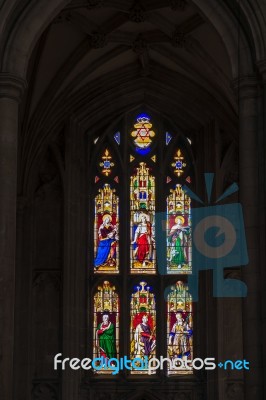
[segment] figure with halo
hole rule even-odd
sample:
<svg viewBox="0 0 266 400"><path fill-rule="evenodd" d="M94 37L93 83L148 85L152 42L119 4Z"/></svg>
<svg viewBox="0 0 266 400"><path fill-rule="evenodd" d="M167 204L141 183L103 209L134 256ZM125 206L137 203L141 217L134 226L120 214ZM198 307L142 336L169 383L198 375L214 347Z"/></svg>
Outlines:
<svg viewBox="0 0 266 400"><path fill-rule="evenodd" d="M116 244L118 239L118 235L117 226L112 224L112 219L111 215L106 213L102 218L102 223L99 228L98 233L98 238L99 240L96 257L95 256L94 265L96 269L103 265L116 266Z"/></svg>
<svg viewBox="0 0 266 400"><path fill-rule="evenodd" d="M175 224L172 226L168 235L170 244L170 264L175 265L180 269L181 269L183 265L188 263L188 258L186 252L188 244L189 227L185 225L185 219L182 215L178 215L175 219Z"/></svg>
<svg viewBox="0 0 266 400"><path fill-rule="evenodd" d="M154 239L152 235L152 226L149 220L149 215L143 212L139 214L139 223L135 231L134 235L134 239L132 243L135 247L133 254L134 258L142 265L145 267L146 263L149 263L151 258L152 258L152 254Z"/></svg>

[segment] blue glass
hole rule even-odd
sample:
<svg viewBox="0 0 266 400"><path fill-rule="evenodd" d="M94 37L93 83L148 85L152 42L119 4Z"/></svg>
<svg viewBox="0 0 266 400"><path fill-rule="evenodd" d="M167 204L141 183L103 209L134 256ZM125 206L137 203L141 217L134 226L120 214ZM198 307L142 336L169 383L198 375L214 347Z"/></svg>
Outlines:
<svg viewBox="0 0 266 400"><path fill-rule="evenodd" d="M166 144L167 146L170 142L172 138L172 135L168 132L166 132Z"/></svg>
<svg viewBox="0 0 266 400"><path fill-rule="evenodd" d="M110 167L110 161L106 160L108 161L104 161L103 164L104 168L105 168L109 169Z"/></svg>
<svg viewBox="0 0 266 400"><path fill-rule="evenodd" d="M149 120L150 120L150 118L147 114L143 113L142 113L137 116L137 120L140 119L145 118Z"/></svg>
<svg viewBox="0 0 266 400"><path fill-rule="evenodd" d="M120 132L119 131L115 133L114 138L118 145L120 145Z"/></svg>
<svg viewBox="0 0 266 400"><path fill-rule="evenodd" d="M141 192L140 191L139 196L140 201L141 199L145 200L147 197L147 196L146 192Z"/></svg>
<svg viewBox="0 0 266 400"><path fill-rule="evenodd" d="M135 150L138 154L143 155L148 155L146 154L150 153L151 149L149 148L140 148L136 147Z"/></svg>
<svg viewBox="0 0 266 400"><path fill-rule="evenodd" d="M133 293L135 293L141 290L143 288L139 285L141 284L137 285L134 285L133 288ZM149 290L152 294L153 290L153 286L150 286L147 282L145 286L144 285L144 290L148 290L146 289L149 288Z"/></svg>
<svg viewBox="0 0 266 400"><path fill-rule="evenodd" d="M176 164L176 168L178 169L182 169L183 164L182 163L181 161L177 161Z"/></svg>

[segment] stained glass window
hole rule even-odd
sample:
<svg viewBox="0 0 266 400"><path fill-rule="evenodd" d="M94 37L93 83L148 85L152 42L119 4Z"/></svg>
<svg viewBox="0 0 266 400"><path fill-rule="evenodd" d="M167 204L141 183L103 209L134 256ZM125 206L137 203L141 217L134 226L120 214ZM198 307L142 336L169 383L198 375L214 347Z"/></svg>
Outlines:
<svg viewBox="0 0 266 400"><path fill-rule="evenodd" d="M142 161L137 168L135 174L131 176L130 187L131 228L131 272L144 274L149 273L155 273L155 177L150 172L150 168Z"/></svg>
<svg viewBox="0 0 266 400"><path fill-rule="evenodd" d="M94 236L94 249L95 253L94 264L94 268L95 272L100 273L108 272L109 273L119 273L119 227L118 223L119 209L119 201L118 197L115 193L115 189L112 189L109 184L104 184L103 188L100 188L98 194L95 199L95 213Z"/></svg>
<svg viewBox="0 0 266 400"><path fill-rule="evenodd" d="M152 143L152 139L155 135L155 132L151 129L152 127L152 123L150 122L150 118L147 114L142 114L137 117L137 121L134 125L135 130L132 131L131 136L134 138L134 142L136 146L135 151L136 149L136 152L142 155L146 155L151 151L150 147Z"/></svg>
<svg viewBox="0 0 266 400"><path fill-rule="evenodd" d="M188 195L183 190L181 185L177 184L174 189L170 189L170 194L167 198L167 272L170 273L187 274L192 272L192 258L191 235L191 201Z"/></svg>
<svg viewBox="0 0 266 400"><path fill-rule="evenodd" d="M102 374L110 374L114 371L110 368L108 368L108 361L112 358L119 358L119 315L120 311L119 298L114 285L113 287L109 281L104 281L102 285L98 286L98 290L94 296L94 311L93 334L93 358L101 358L98 363L97 368L95 372Z"/></svg>
<svg viewBox="0 0 266 400"><path fill-rule="evenodd" d="M155 357L156 339L156 320L155 297L150 286L142 280L136 288L131 298L131 313L130 336L130 356L131 360L138 359L132 365L132 374L147 374L148 370L145 366L150 358Z"/></svg>
<svg viewBox="0 0 266 400"><path fill-rule="evenodd" d="M193 373L182 365L181 360L191 360L193 356L193 326L192 299L186 283L186 275L192 274L191 199L183 189L183 182L188 186L194 179L194 174L189 161L189 153L193 150L187 138L175 133L173 126L155 117L144 114L134 114L129 113L114 130L105 133L95 132L94 148L96 153L91 155L91 166L95 169L91 177L94 183L91 207L95 210L92 220L94 245L93 264L95 269L90 268L89 275L96 282L97 291L92 294L93 308L93 351L93 357L101 359L94 369L96 374L112 374L115 370L107 363L112 358L118 358L127 354L131 360L131 369L128 374L142 375L146 378L150 374L160 373L158 369L148 370L149 360L156 356L157 345L156 320L156 308L163 310L159 324L164 336L164 342L158 358L162 355L174 362L175 368L165 360L163 364L168 376ZM163 280L157 271L156 258L155 225L158 233L163 232L160 244L164 250L159 253L159 245L157 249L157 257L162 255L167 274L179 275L179 280L172 288L166 299L161 296L157 297L157 293L150 284L152 279L153 284L164 291ZM130 327L129 335L119 350L119 332L127 331ZM138 282L130 296L130 306L127 301L128 287L132 287ZM110 281L115 279L119 284L119 297L115 287ZM124 318L120 320L120 300L122 305ZM126 125L127 121L135 121L134 128ZM160 229L160 215L163 215L163 225ZM128 132L122 138L121 132ZM122 217L122 225L118 224Z"/></svg>
<svg viewBox="0 0 266 400"><path fill-rule="evenodd" d="M172 366L177 367L172 369L169 363L168 366L168 374L191 374L192 370L187 369L186 366L181 364L181 360L185 361L193 359L193 325L192 302L192 298L188 291L188 286L181 281L178 281L175 286L172 287L167 299L167 357L173 362ZM189 367L189 362L187 364Z"/></svg>

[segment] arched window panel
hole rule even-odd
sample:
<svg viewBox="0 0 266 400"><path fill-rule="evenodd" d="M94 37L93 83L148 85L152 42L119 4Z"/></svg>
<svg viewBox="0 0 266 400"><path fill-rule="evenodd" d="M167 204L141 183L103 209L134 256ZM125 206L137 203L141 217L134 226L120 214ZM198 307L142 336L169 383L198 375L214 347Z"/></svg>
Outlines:
<svg viewBox="0 0 266 400"><path fill-rule="evenodd" d="M185 361L189 360L193 360L193 321L192 302L192 298L188 290L188 286L181 281L178 281L175 286L172 287L167 299L167 357L171 360L171 364L168 362L168 375L188 374L192 374L193 372L185 366Z"/></svg>
<svg viewBox="0 0 266 400"><path fill-rule="evenodd" d="M146 283L148 282L141 281L132 294L130 306L130 317L131 321L130 326L130 358L132 361L132 367L131 374L148 374L147 363L151 358L155 357L156 351L156 318L155 297L152 288Z"/></svg>
<svg viewBox="0 0 266 400"><path fill-rule="evenodd" d="M105 183L99 190L95 198L95 207L94 230L94 269L95 273L104 273L113 274L119 273L119 199L116 194L116 190L111 187L109 183Z"/></svg>
<svg viewBox="0 0 266 400"><path fill-rule="evenodd" d="M99 286L93 300L94 308L93 333L93 358L101 358L98 362L97 367L93 372L100 374L111 374L114 370L108 367L108 363L111 358L119 358L119 328L120 306L119 298L115 287L108 281L104 281L102 285Z"/></svg>
<svg viewBox="0 0 266 400"><path fill-rule="evenodd" d="M131 249L130 254L131 261L130 273L153 274L156 272L155 253L155 177L150 173L150 169L145 162L140 162L135 172L130 179L130 229Z"/></svg>
<svg viewBox="0 0 266 400"><path fill-rule="evenodd" d="M170 190L170 194L167 198L167 217L166 230L167 234L166 238L167 252L167 273L180 274L188 274L192 273L192 254L191 231L191 198L185 193L180 184L176 184L174 188Z"/></svg>

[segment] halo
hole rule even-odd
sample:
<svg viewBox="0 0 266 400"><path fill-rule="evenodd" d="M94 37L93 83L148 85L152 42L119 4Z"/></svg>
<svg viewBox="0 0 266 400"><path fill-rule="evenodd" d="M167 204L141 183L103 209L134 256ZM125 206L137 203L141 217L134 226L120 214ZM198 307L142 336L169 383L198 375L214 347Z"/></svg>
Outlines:
<svg viewBox="0 0 266 400"><path fill-rule="evenodd" d="M175 221L176 224L178 221L178 219L181 220L182 224L182 226L185 222L185 218L183 216L180 215L176 216Z"/></svg>
<svg viewBox="0 0 266 400"><path fill-rule="evenodd" d="M110 214L104 214L102 218L103 223L107 218L113 219L112 218Z"/></svg>

